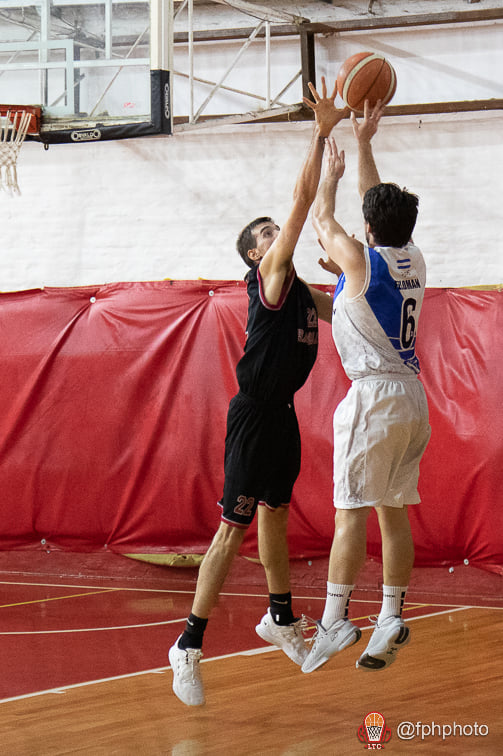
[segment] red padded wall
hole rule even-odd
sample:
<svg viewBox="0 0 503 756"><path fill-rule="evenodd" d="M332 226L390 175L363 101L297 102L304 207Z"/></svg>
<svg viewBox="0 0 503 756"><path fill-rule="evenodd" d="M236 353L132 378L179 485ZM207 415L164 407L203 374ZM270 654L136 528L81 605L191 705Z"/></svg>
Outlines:
<svg viewBox="0 0 503 756"><path fill-rule="evenodd" d="M235 365L243 350L247 305L245 283L212 281L164 281L63 289L51 288L0 295L0 348L2 371L0 390L0 483L1 495L0 550L46 547L88 552L108 548L125 553L169 552L200 553L206 549L219 522L218 500L223 486L223 451L227 405L236 390ZM427 291L418 348L431 413L432 438L422 464L420 487L423 502L412 510L417 565L455 564L463 561L503 573L503 446L501 381L503 317L501 292L441 289ZM302 432L303 462L291 509L290 543L292 557L328 555L333 531L331 414L348 387L332 342L329 325L321 323L319 357L311 377L297 396L296 404ZM369 554L380 557L380 540L374 517L369 524ZM256 555L256 530L253 526L245 538L243 554Z"/></svg>

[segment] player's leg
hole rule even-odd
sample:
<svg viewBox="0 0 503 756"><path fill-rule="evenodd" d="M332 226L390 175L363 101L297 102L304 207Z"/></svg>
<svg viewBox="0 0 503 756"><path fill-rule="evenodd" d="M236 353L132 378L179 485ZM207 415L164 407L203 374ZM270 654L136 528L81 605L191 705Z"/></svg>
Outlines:
<svg viewBox="0 0 503 756"><path fill-rule="evenodd" d="M368 517L372 509L371 507L361 507L359 508L347 509L337 508L335 517L334 535L330 555L328 578L330 582L354 585L356 578L366 559L366 548L367 540L366 525Z"/></svg>
<svg viewBox="0 0 503 756"><path fill-rule="evenodd" d="M318 625L311 650L302 667L302 671L308 673L322 666L336 653L357 642L361 636L361 631L348 620L349 601L358 574L366 559L366 523L372 507L362 507L354 509L337 509L335 519L335 527L330 556L327 586L327 597L322 618Z"/></svg>
<svg viewBox="0 0 503 756"><path fill-rule="evenodd" d="M303 633L305 623L302 619L298 620L293 616L290 580L289 557L287 540L288 506L281 506L273 510L261 505L258 509L258 539L260 560L265 570L269 593L270 608L256 627L257 634L264 640L280 648L296 663L301 665L307 654Z"/></svg>
<svg viewBox="0 0 503 756"><path fill-rule="evenodd" d="M414 546L408 512L408 507L396 507L384 506L376 509L381 533L382 541L383 581L385 585L398 585L407 586L411 575L414 561Z"/></svg>
<svg viewBox="0 0 503 756"><path fill-rule="evenodd" d="M405 382L396 398L396 415L400 422L396 422L389 428L387 439L389 443L388 451L399 463L393 465L394 475L387 498L377 510L382 540L383 578L383 601L374 631L364 652L358 661L357 666L364 669L383 670L395 661L398 651L410 642L410 630L402 620L402 609L414 561L414 548L407 507L419 503L420 499L417 488L420 461L429 440L431 431L428 420L427 400L420 381ZM391 506L399 502L405 506ZM395 387L391 384L391 390L395 392Z"/></svg>
<svg viewBox="0 0 503 756"><path fill-rule="evenodd" d="M368 439L368 424L374 404L374 391L368 384L355 382L335 411L333 419L334 442L333 459L334 481L335 528L330 556L327 586L327 598L322 618L317 624L317 630L310 653L303 667L303 672L310 672L325 664L332 655L358 641L362 632L348 620L348 606L357 575L366 558L366 524L374 498L367 485Z"/></svg>
<svg viewBox="0 0 503 756"><path fill-rule="evenodd" d="M246 530L221 522L219 527L205 556L199 570L195 596L192 608L192 613L201 618L208 618L212 609L217 603L218 597L229 571L242 543Z"/></svg>
<svg viewBox="0 0 503 756"><path fill-rule="evenodd" d="M244 538L245 530L222 522L217 531L200 567L192 610L187 620L185 630L169 651L169 658L173 671L173 690L180 700L187 705L201 705L205 703L204 693L199 664L204 633L210 613L215 605L230 568Z"/></svg>
<svg viewBox="0 0 503 756"><path fill-rule="evenodd" d="M270 509L265 506L258 506L258 544L260 561L265 571L269 592L275 594L282 594L290 591L290 572L287 533L289 510L289 506L281 506L276 509Z"/></svg>
<svg viewBox="0 0 503 756"><path fill-rule="evenodd" d="M357 663L358 667L375 670L384 669L394 662L398 651L410 641L409 629L404 623L402 617L403 605L414 561L414 547L407 507L382 506L377 509L382 541L383 577L383 598L381 608L374 631L367 647Z"/></svg>

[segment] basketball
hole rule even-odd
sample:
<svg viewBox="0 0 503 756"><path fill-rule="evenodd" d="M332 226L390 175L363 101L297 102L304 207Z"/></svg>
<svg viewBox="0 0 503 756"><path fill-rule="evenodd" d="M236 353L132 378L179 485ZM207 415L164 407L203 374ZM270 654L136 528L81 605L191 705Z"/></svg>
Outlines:
<svg viewBox="0 0 503 756"><path fill-rule="evenodd" d="M381 100L383 104L387 104L395 94L396 86L396 74L390 63L381 55L370 52L362 52L349 57L340 68L337 78L337 90L346 105L356 112L363 112L364 103L367 98L372 108L377 101Z"/></svg>

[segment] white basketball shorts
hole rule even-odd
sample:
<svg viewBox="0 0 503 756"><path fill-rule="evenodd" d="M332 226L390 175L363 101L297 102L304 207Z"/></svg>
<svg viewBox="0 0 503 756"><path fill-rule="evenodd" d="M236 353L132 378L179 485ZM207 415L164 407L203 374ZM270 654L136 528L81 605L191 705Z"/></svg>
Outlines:
<svg viewBox="0 0 503 756"><path fill-rule="evenodd" d="M398 380L386 378L359 379L353 382L347 394L335 411L333 420L334 434L334 506L343 509L385 506L401 507L419 503L420 499L417 488L419 475L419 464L431 434L426 396L422 383L414 376Z"/></svg>

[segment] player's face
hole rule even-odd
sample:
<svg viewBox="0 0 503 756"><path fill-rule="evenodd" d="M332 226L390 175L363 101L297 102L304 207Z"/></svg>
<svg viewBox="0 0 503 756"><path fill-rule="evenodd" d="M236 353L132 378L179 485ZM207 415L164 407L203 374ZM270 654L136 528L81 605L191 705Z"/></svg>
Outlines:
<svg viewBox="0 0 503 756"><path fill-rule="evenodd" d="M279 234L279 226L271 222L265 222L260 224L253 229L253 233L256 241L256 248L260 254L260 259L263 257Z"/></svg>

